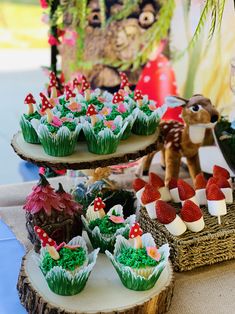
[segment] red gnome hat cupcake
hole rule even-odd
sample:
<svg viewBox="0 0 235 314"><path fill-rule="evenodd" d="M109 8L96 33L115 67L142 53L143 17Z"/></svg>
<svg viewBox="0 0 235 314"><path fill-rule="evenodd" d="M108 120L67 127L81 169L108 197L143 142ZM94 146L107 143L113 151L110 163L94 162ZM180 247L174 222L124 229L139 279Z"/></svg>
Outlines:
<svg viewBox="0 0 235 314"><path fill-rule="evenodd" d="M149 182L152 186L158 190L161 195L161 200L165 201L169 201L171 200L171 196L169 190L169 188L165 186L164 181L156 174L152 172L150 172L149 177Z"/></svg>
<svg viewBox="0 0 235 314"><path fill-rule="evenodd" d="M175 236L179 236L183 234L186 230L187 229L185 224L180 217L176 214L176 210L174 207L167 203L159 199L156 203L156 213L158 221L162 224L164 224L167 229L171 234Z"/></svg>
<svg viewBox="0 0 235 314"><path fill-rule="evenodd" d="M142 204L144 205L151 219L156 219L156 217L155 204L156 200L160 199L161 195L158 190L157 190L151 185L147 183L142 194L141 199Z"/></svg>
<svg viewBox="0 0 235 314"><path fill-rule="evenodd" d="M144 181L144 180L140 178L136 178L133 182L132 186L136 193L136 197L138 201L139 201L141 205L143 205L141 200L142 194L144 190L146 184L148 183Z"/></svg>
<svg viewBox="0 0 235 314"><path fill-rule="evenodd" d="M196 197L200 205L206 205L207 203L206 195L205 188L206 190L207 180L205 178L203 173L201 171L195 178L195 183Z"/></svg>
<svg viewBox="0 0 235 314"><path fill-rule="evenodd" d="M168 185L169 191L173 202L176 203L180 203L179 192L178 193L177 179L175 178L171 178Z"/></svg>
<svg viewBox="0 0 235 314"><path fill-rule="evenodd" d="M227 214L227 210L226 206L225 197L221 190L220 189L216 184L212 184L206 187L206 193L208 205L208 209L209 213L213 216L217 216L218 217L218 221L219 225L221 223L220 218L220 216Z"/></svg>
<svg viewBox="0 0 235 314"><path fill-rule="evenodd" d="M197 201L194 189L186 182L182 179L178 179L177 183L179 194L180 199L183 206L183 202L189 199L189 200L193 201L196 205L198 205L198 201Z"/></svg>
<svg viewBox="0 0 235 314"><path fill-rule="evenodd" d="M204 229L205 225L201 209L193 202L189 200L186 200L184 203L183 207L181 210L180 214L182 219L185 223L188 229L193 232L198 232Z"/></svg>

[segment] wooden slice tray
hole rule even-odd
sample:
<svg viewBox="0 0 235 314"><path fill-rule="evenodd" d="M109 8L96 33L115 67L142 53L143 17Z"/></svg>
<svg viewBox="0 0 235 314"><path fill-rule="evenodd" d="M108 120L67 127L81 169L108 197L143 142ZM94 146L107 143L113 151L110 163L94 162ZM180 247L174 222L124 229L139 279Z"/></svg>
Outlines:
<svg viewBox="0 0 235 314"><path fill-rule="evenodd" d="M46 154L43 149L42 145L32 144L26 143L23 138L22 133L19 131L13 138L11 144L16 153L23 159L33 163L39 166L52 167L55 169L94 169L98 167L104 167L127 162L130 160L135 160L157 149L157 141L159 132L158 131L154 134L149 136L144 136L132 135L128 140L121 141L116 152L112 154L104 155L99 155L88 152L86 143L82 142L78 143L75 153L66 157L53 157Z"/></svg>
<svg viewBox="0 0 235 314"><path fill-rule="evenodd" d="M103 313L146 314L156 314L165 313L169 308L173 294L173 287L174 287L172 266L169 263L162 273L155 286L148 291L138 292L130 290L124 287L112 265L105 255L99 254L96 264L83 291L75 296L69 296L65 297L54 294L48 287L46 282L37 264L34 251L31 251L23 258L17 286L21 302L30 314L40 313L55 314L70 314Z"/></svg>

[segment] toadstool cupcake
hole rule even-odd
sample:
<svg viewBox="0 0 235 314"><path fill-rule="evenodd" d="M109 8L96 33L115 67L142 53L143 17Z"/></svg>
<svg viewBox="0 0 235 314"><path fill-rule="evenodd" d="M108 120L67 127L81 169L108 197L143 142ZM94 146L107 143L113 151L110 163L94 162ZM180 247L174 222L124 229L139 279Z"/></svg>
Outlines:
<svg viewBox="0 0 235 314"><path fill-rule="evenodd" d="M99 249L94 250L92 253L88 254L87 246L83 238L79 236L75 237L69 243L62 243L59 245L44 232L44 230L36 226L35 231L42 242L42 246L39 259L39 266L45 278L50 289L55 293L64 296L71 296L77 294L83 290L96 261Z"/></svg>
<svg viewBox="0 0 235 314"><path fill-rule="evenodd" d="M93 205L89 207L87 211L86 218L82 215L82 221L93 247L95 248L100 247L100 250L103 254L107 248L111 252L113 252L114 246L116 240L116 236L120 234L128 238L130 227L134 222L137 216L133 215L130 216L126 219L124 219L123 214L123 207L120 205L114 205L105 215L104 209L105 205L101 198L96 198ZM93 214L90 212L93 210Z"/></svg>
<svg viewBox="0 0 235 314"><path fill-rule="evenodd" d="M134 224L130 232L130 241L119 235L117 238L113 256L107 249L105 253L112 263L117 272L118 275L124 286L129 289L137 291L144 291L153 288L167 264L169 255L169 246L167 243L159 248L158 249L150 233L142 234L142 231L138 224ZM138 240L138 246L131 239L135 239L135 234L137 234Z"/></svg>

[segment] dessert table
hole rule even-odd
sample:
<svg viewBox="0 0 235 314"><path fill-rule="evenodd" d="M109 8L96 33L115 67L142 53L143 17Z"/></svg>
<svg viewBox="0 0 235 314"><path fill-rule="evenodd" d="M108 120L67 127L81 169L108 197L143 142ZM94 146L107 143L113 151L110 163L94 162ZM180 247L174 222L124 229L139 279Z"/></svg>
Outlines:
<svg viewBox="0 0 235 314"><path fill-rule="evenodd" d="M24 213L22 206L26 196L30 191L35 182L31 182L12 185L0 186L0 250L1 254L0 263L0 314L7 314L15 313L20 314L27 313L21 305L17 295L16 284L20 267L21 259L26 249L31 247L27 239L25 226ZM175 273L175 288L169 314L199 314L203 313L212 314L229 314L234 313L235 305L234 293L235 293L234 279L235 269L235 261L233 260L211 266L203 267L194 270L181 273ZM50 179L50 183L56 187L61 180L68 189L73 180L66 177L62 178L56 178ZM12 230L12 231L5 225L7 224Z"/></svg>

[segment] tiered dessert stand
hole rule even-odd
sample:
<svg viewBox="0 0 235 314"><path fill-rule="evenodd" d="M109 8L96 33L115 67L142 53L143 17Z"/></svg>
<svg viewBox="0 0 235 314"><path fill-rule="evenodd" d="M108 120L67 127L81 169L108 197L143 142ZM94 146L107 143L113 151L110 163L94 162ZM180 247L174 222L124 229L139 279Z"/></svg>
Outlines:
<svg viewBox="0 0 235 314"><path fill-rule="evenodd" d="M23 258L17 286L20 299L27 311L32 314L39 313L55 314L56 313L66 314L75 313L103 313L146 314L165 313L169 308L173 294L174 283L173 280L173 271L170 263L168 263L153 289L145 291L133 291L128 289L123 286L111 263L104 254L99 254L97 262L84 290L80 293L74 296L60 296L55 294L49 289L45 280L37 264L35 251L29 251ZM85 143L79 144L76 151L73 155L66 157L52 157L45 154L41 145L28 144L23 140L22 133L18 132L13 138L11 143L16 153L23 159L40 166L52 167L55 169L94 169L98 167L104 167L137 159L155 150L158 136L158 133L148 136L141 136L133 135L128 139L120 143L117 150L114 154L106 155L96 155L88 152Z"/></svg>

